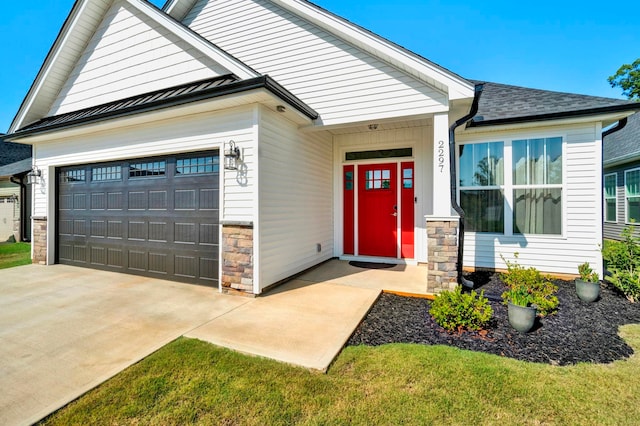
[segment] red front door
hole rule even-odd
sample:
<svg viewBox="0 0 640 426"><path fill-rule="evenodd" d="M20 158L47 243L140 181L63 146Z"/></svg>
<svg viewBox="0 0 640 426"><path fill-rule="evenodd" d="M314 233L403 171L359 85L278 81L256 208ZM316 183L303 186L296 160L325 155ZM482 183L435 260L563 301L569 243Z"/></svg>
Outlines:
<svg viewBox="0 0 640 426"><path fill-rule="evenodd" d="M360 255L387 257L397 258L398 254L398 208L397 185L397 163L358 166L358 251Z"/></svg>

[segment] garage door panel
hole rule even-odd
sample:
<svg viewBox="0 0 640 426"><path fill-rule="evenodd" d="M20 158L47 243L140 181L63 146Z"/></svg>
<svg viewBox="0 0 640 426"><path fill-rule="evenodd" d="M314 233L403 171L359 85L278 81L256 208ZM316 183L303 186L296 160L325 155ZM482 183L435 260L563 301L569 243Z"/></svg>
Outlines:
<svg viewBox="0 0 640 426"><path fill-rule="evenodd" d="M218 286L219 222L219 179L217 165L208 169L216 172L190 175L188 166L177 177L175 168L179 156L155 160L133 160L105 165L88 165L58 169L58 262L109 270L113 270L174 280ZM218 152L204 154L211 156L218 156Z"/></svg>

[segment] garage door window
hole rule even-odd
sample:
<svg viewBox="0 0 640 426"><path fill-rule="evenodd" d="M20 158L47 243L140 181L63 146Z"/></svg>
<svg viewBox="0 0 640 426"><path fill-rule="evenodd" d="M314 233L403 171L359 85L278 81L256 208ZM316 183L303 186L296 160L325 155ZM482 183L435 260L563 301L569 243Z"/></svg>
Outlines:
<svg viewBox="0 0 640 426"><path fill-rule="evenodd" d="M129 177L134 178L138 177L161 176L166 176L166 161L156 161L154 162L134 163L130 164Z"/></svg>
<svg viewBox="0 0 640 426"><path fill-rule="evenodd" d="M106 181L121 180L122 177L121 168L120 166L108 166L106 167L98 167L92 168L92 181Z"/></svg>
<svg viewBox="0 0 640 426"><path fill-rule="evenodd" d="M85 169L77 169L75 170L70 170L64 171L60 173L60 181L64 183L85 182Z"/></svg>
<svg viewBox="0 0 640 426"><path fill-rule="evenodd" d="M176 165L176 175L182 175L202 174L219 172L219 161L218 157L210 156L203 156L199 157L195 157L178 159Z"/></svg>

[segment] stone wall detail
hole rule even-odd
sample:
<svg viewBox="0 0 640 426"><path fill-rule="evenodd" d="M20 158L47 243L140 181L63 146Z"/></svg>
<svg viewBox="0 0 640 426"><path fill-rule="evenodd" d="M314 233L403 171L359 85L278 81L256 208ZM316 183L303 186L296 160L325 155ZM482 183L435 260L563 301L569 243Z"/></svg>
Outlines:
<svg viewBox="0 0 640 426"><path fill-rule="evenodd" d="M253 224L222 224L222 271L221 284L223 293L235 294L247 296L253 296L254 273L253 254Z"/></svg>
<svg viewBox="0 0 640 426"><path fill-rule="evenodd" d="M433 293L438 293L444 290L454 290L457 285L457 263L458 241L458 227L459 223L456 217L447 220L439 219L427 219L428 257L428 271L427 284L428 292Z"/></svg>
<svg viewBox="0 0 640 426"><path fill-rule="evenodd" d="M47 217L33 217L32 242L33 254L32 263L46 264L47 258Z"/></svg>

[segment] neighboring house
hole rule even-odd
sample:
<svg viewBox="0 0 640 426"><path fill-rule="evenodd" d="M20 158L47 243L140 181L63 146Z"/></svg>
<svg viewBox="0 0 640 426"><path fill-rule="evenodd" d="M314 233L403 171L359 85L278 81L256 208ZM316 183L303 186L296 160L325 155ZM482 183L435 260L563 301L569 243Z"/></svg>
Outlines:
<svg viewBox="0 0 640 426"><path fill-rule="evenodd" d="M257 294L297 273L332 258L428 264L428 290L451 288L459 278L457 197L468 214L464 266L504 268L500 255L510 258L518 251L520 262L548 272L575 273L578 263L601 264L601 130L640 108L628 101L550 92L489 83L480 86L311 3L300 0L170 0L162 11L143 0L78 0L10 127L9 140L34 146L34 165L42 174L34 188L34 261L77 265L218 286L224 291ZM450 164L450 144L455 136L454 164ZM479 113L465 125L478 105Z"/></svg>
<svg viewBox="0 0 640 426"><path fill-rule="evenodd" d="M30 215L30 193L25 181L25 176L31 169L31 146L7 142L3 140L4 135L0 134L0 242L12 239L19 241L30 241L31 236Z"/></svg>
<svg viewBox="0 0 640 426"><path fill-rule="evenodd" d="M604 220L603 231L605 239L620 239L621 231L627 226L631 225L637 228L640 224L640 114L634 114L628 118L626 125L621 129L607 136L604 140Z"/></svg>

